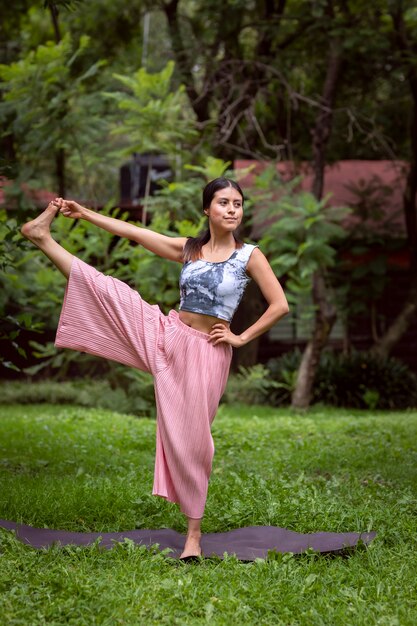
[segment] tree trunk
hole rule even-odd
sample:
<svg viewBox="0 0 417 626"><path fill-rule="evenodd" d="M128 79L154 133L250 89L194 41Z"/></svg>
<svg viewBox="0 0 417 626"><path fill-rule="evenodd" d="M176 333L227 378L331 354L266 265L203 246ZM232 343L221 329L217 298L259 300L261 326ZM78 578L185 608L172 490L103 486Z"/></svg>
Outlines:
<svg viewBox="0 0 417 626"><path fill-rule="evenodd" d="M405 302L400 312L391 324L388 329L375 345L372 347L371 352L376 355L384 358L388 357L392 350L404 335L415 318L417 311L417 279L415 278L412 283Z"/></svg>
<svg viewBox="0 0 417 626"><path fill-rule="evenodd" d="M387 329L383 336L376 342L371 351L382 357L388 357L392 350L405 334L417 314L417 173L417 71L412 61L417 51L416 46L412 47L408 41L406 29L403 18L401 5L396 12L392 14L393 23L397 38L397 42L402 54L403 62L408 65L408 79L413 106L410 132L411 136L411 145L410 166L406 181L406 185L403 197L403 205L408 247L411 255L411 261L410 266L412 279L409 291L400 312Z"/></svg>
<svg viewBox="0 0 417 626"><path fill-rule="evenodd" d="M406 181L406 186L403 198L403 204L408 246L411 257L411 274L412 278L409 290L402 307L398 314L372 348L371 352L381 357L387 358L398 342L402 339L417 315L417 204L416 200L417 188L417 72L415 82L412 128L412 155L409 172Z"/></svg>
<svg viewBox="0 0 417 626"><path fill-rule="evenodd" d="M185 89L191 105L199 122L204 123L209 119L209 99L208 95L203 97L197 92L192 71L192 64L182 40L182 36L178 19L178 6L179 0L172 0L168 3L164 4L163 8L166 15L171 42L178 68L185 86Z"/></svg>
<svg viewBox="0 0 417 626"><path fill-rule="evenodd" d="M63 148L57 150L55 157L55 169L58 186L58 195L61 197L65 197L66 188L65 181L65 154ZM61 35L58 17L58 8L54 2L50 1L46 5L48 6L54 31L55 41L58 44L61 40Z"/></svg>
<svg viewBox="0 0 417 626"><path fill-rule="evenodd" d="M148 163L148 167L146 181L144 198L142 206L142 215L141 220L143 225L146 226L147 220L147 213L148 203L150 195L150 191L152 174L153 158L151 155Z"/></svg>
<svg viewBox="0 0 417 626"><path fill-rule="evenodd" d="M61 36L58 18L58 9L56 5L52 2L48 3L51 16L52 23L54 31L55 39L56 43L59 43L61 40Z"/></svg>
<svg viewBox="0 0 417 626"><path fill-rule="evenodd" d="M65 168L65 154L64 149L60 148L56 153L55 162L57 182L58 182L58 193L59 197L65 197L66 191Z"/></svg>
<svg viewBox="0 0 417 626"><path fill-rule="evenodd" d="M312 292L313 300L316 310L312 336L305 349L297 376L296 387L292 395L292 408L307 409L312 399L312 391L322 349L326 344L336 319L336 312L334 306L330 303L323 272L318 270L313 277ZM342 47L340 41L334 39L330 44L327 69L321 102L322 106L316 119L316 124L312 132L313 164L314 177L312 187L312 191L316 198L320 200L323 193L325 158L325 150L330 136L332 125L332 109L338 81L342 64Z"/></svg>
<svg viewBox="0 0 417 626"><path fill-rule="evenodd" d="M323 275L320 273L316 273L313 279L313 299L317 307L315 316L313 333L305 348L299 370L298 370L296 386L292 396L292 407L299 409L304 409L308 408L312 398L313 385L320 360L321 351L327 342L336 319L336 312L333 306L328 300L327 291Z"/></svg>
<svg viewBox="0 0 417 626"><path fill-rule="evenodd" d="M209 60L206 64L205 74L201 86L197 85L193 72L194 59L192 51L184 44L178 8L180 4L179 0L166 0L162 6L166 17L171 44L177 68L181 75L189 101L201 125L206 124L210 119L211 108L218 110L217 126L212 147L216 155L226 160L236 158L236 146L242 143L238 129L239 120L244 119L245 113L251 111L260 88L266 89L269 82L267 75L267 65L278 51L274 47L284 49L298 38L314 22L309 18L304 18L296 30L277 44L277 36L286 8L287 0L266 0L261 3L256 3L255 18L260 20L260 27L255 29L257 33L257 40L253 58L246 60L242 54L240 36L244 25L243 14L238 3L224 3L217 6L217 32L213 32L213 41L205 50L205 55ZM244 150L253 155L249 147L251 140L250 132L254 132L257 139L259 132L253 125L245 126L245 135ZM198 41L199 33L193 30L193 20L189 20L189 25Z"/></svg>
<svg viewBox="0 0 417 626"><path fill-rule="evenodd" d="M314 177L312 187L312 192L319 201L323 194L325 159L325 149L330 136L332 124L332 106L334 101L337 84L342 62L341 45L338 40L330 43L329 57L326 77L321 102L322 107L317 117L315 127L312 133L313 165Z"/></svg>

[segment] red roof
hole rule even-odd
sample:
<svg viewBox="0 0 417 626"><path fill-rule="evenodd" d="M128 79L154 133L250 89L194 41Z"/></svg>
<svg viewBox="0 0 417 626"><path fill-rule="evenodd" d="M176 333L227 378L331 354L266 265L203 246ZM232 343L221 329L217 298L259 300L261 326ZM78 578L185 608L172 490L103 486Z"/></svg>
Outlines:
<svg viewBox="0 0 417 626"><path fill-rule="evenodd" d="M353 212L345 223L347 227L352 228L360 224L371 227L379 232L389 230L390 234L396 236L404 236L405 230L403 207L403 195L405 188L405 180L407 169L407 163L400 161L393 161L345 160L326 166L324 176L324 196L331 194L328 203L333 206L348 206L353 208ZM305 191L311 191L313 180L313 173L311 165L306 163L298 164L288 161L277 163L277 168L284 182L297 176L302 175L300 188ZM240 179L243 188L250 185L253 179L253 175L262 171L269 163L252 160L236 160L234 164L235 169L242 169L254 166L252 172Z"/></svg>
<svg viewBox="0 0 417 626"><path fill-rule="evenodd" d="M34 189L25 184L21 184L21 189L27 201L32 204L37 208L44 208L48 205L50 201L57 197L57 193L53 193L49 191L40 189ZM12 182L3 177L4 178L0 178L0 208L14 208L16 203L12 198L6 200L6 188L12 184Z"/></svg>
<svg viewBox="0 0 417 626"><path fill-rule="evenodd" d="M345 222L345 226L350 229L360 224L365 227L372 228L373 232L389 233L394 236L404 236L405 230L403 207L403 197L407 164L401 161L344 160L325 167L323 196L330 194L329 204L333 206L349 206L353 208L353 212ZM288 161L277 163L277 169L284 181L302 175L300 188L305 191L311 190L313 179L311 164L307 163L298 164ZM33 189L24 184L21 188L27 199L38 208L44 208L58 194L42 189ZM254 174L262 171L269 163L252 160L235 160L234 165L235 169L243 169L253 166L252 172L239 180L244 188L251 185ZM6 202L4 188L12 182L0 178L0 207L13 208L13 201Z"/></svg>

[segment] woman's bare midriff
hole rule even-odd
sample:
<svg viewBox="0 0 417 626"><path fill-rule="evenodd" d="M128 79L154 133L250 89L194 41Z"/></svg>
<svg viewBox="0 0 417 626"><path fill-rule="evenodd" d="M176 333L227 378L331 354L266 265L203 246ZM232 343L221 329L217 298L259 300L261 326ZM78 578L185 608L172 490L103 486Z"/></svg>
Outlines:
<svg viewBox="0 0 417 626"><path fill-rule="evenodd" d="M211 330L213 325L217 323L221 323L227 327L229 327L229 323L227 321L208 315L196 313L185 311L179 311L179 318L181 322L194 329L205 333L209 334Z"/></svg>

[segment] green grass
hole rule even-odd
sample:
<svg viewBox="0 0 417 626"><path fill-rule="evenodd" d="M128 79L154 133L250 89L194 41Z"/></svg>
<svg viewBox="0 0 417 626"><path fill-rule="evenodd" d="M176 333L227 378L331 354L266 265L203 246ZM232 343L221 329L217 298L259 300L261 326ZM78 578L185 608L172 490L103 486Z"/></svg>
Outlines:
<svg viewBox="0 0 417 626"><path fill-rule="evenodd" d="M302 532L377 530L378 536L368 548L359 548L347 557L333 557L307 553L301 556L273 555L267 560L243 565L231 556L223 560L207 559L200 564L181 564L156 551L150 552L127 541L106 552L96 545L86 548L67 547L38 551L19 543L10 532L0 531L0 625L40 624L107 625L171 624L354 625L414 626L417 622L417 412L369 414L365 412L316 408L304 416L265 407L221 407L213 428L216 452L203 530L210 533L243 526L270 524ZM151 496L155 422L100 410L46 405L20 406L0 407L0 517L36 526L98 532L168 526L184 533L186 525L176 506Z"/></svg>

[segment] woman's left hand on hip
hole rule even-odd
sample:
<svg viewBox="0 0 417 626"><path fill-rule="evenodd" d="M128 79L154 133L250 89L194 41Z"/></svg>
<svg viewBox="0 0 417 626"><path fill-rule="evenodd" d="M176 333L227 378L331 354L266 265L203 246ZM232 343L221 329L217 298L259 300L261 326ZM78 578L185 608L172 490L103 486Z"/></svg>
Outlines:
<svg viewBox="0 0 417 626"><path fill-rule="evenodd" d="M240 336L233 333L228 327L221 323L217 323L212 326L212 328L210 332L208 341L215 345L222 343L226 343L236 348L242 346L243 342Z"/></svg>

